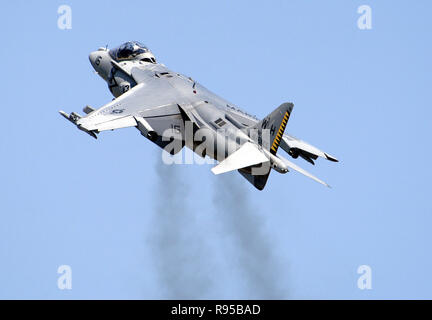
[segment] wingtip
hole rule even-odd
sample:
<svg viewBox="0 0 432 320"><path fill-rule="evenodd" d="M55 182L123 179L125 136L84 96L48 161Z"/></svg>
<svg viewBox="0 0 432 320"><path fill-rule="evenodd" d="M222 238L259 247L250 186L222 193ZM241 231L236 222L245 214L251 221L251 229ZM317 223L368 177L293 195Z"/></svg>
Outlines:
<svg viewBox="0 0 432 320"><path fill-rule="evenodd" d="M316 178L316 181L328 188L331 189L332 189L332 187L324 181L320 180L321 179Z"/></svg>
<svg viewBox="0 0 432 320"><path fill-rule="evenodd" d="M339 161L338 159L334 157L329 155L330 154L324 153L326 157L327 160L334 162L339 162Z"/></svg>
<svg viewBox="0 0 432 320"><path fill-rule="evenodd" d="M59 114L68 119L69 117L69 115L65 112L62 110L57 111L59 112Z"/></svg>

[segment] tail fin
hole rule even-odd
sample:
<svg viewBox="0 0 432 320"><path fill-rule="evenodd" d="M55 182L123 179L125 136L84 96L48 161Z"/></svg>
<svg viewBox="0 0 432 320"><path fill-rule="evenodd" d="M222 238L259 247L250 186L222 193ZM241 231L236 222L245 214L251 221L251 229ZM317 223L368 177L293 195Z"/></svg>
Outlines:
<svg viewBox="0 0 432 320"><path fill-rule="evenodd" d="M268 150L273 154L276 154L284 132L285 128L294 105L291 103L284 103L276 109L261 121L248 128L256 131L254 132L250 132L251 138L258 142L262 147ZM240 174L258 189L263 190L268 179L271 169L270 167L260 175L252 174L251 167L247 168L243 168L238 170ZM252 136L258 134L257 138Z"/></svg>
<svg viewBox="0 0 432 320"><path fill-rule="evenodd" d="M258 141L260 145L261 145L275 155L278 149L280 143L289 118L291 113L294 106L293 103L284 103L281 105L262 120L253 126L249 127L252 129L258 129Z"/></svg>

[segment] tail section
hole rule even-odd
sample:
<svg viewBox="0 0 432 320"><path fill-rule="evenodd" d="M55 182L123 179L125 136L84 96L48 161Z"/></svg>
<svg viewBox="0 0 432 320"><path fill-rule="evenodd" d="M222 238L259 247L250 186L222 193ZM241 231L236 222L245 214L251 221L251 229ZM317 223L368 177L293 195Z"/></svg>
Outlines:
<svg viewBox="0 0 432 320"><path fill-rule="evenodd" d="M253 129L258 129L258 135L257 139L258 143L268 150L274 155L276 154L282 139L283 134L284 132L291 113L294 106L293 103L284 103L281 105L262 120L255 125L250 128Z"/></svg>
<svg viewBox="0 0 432 320"><path fill-rule="evenodd" d="M328 187L329 185L298 166L294 163L276 154L281 143L283 150L287 148L287 143L283 137L286 126L293 108L293 103L284 103L262 120L255 125L248 128L248 133L250 138L255 141L261 146L261 150L269 158L269 162L261 163L263 171L251 170L258 167L255 165L238 169L239 173L258 189L262 190L265 186L272 168L281 173L285 173L290 170L294 170ZM308 150L312 150L316 156L320 155L310 145ZM322 153L328 160L337 160L331 157L326 154ZM270 166L263 166L267 163L270 163ZM300 144L300 139L295 141ZM292 147L289 146L288 151Z"/></svg>
<svg viewBox="0 0 432 320"><path fill-rule="evenodd" d="M293 108L293 103L284 103L281 105L262 120L255 125L248 128L251 138L264 148L274 155L275 155L282 139L283 134ZM244 168L238 170L240 174L244 177L259 190L265 189L264 188L271 170L271 166L265 166L259 171L262 174L253 174L252 167Z"/></svg>
<svg viewBox="0 0 432 320"><path fill-rule="evenodd" d="M280 156L276 155L280 144L284 141L283 136L286 126L293 108L293 103L284 103L262 120L255 125L248 128L249 137L256 143L246 142L236 151L231 154L212 169L213 173L218 174L238 169L240 174L259 190L263 190L266 184L272 168L280 173L285 173L292 169L324 185L329 187L326 183L295 164Z"/></svg>

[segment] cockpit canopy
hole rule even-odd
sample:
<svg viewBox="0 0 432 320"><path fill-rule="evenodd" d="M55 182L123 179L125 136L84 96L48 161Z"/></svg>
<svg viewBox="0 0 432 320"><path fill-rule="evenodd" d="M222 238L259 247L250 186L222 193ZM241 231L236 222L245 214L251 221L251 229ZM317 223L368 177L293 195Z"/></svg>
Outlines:
<svg viewBox="0 0 432 320"><path fill-rule="evenodd" d="M136 41L129 41L109 51L110 55L113 59L117 61L132 60L140 60L152 63L156 63L155 58L151 52L147 47L140 43Z"/></svg>

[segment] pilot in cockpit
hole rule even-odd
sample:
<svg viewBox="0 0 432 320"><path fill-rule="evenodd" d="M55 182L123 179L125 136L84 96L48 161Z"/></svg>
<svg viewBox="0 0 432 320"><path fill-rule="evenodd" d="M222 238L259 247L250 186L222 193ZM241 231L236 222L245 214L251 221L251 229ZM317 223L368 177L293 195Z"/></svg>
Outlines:
<svg viewBox="0 0 432 320"><path fill-rule="evenodd" d="M157 63L154 56L149 49L142 44L136 41L131 41L123 44L116 48L110 50L109 53L112 58L117 61L132 60L138 60L151 63Z"/></svg>

